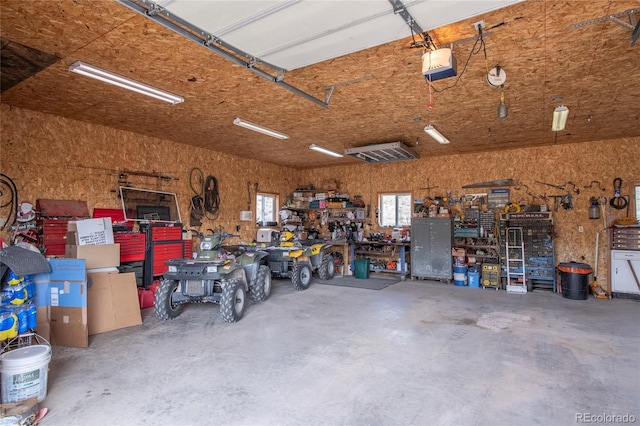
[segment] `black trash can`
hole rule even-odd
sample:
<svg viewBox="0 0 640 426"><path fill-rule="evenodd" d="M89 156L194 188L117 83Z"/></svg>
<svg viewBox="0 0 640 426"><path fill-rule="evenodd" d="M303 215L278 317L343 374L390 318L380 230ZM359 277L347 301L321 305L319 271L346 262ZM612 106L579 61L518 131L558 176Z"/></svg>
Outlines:
<svg viewBox="0 0 640 426"><path fill-rule="evenodd" d="M562 295L565 298L577 300L585 300L588 298L589 282L589 276L593 271L592 267L588 264L573 262L569 262L567 263L560 263L557 268L560 272Z"/></svg>

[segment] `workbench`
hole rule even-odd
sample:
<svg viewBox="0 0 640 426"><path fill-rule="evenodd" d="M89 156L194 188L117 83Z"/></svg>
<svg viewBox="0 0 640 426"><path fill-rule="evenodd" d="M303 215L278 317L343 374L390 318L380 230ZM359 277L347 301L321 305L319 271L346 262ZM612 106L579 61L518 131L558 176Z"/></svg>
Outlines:
<svg viewBox="0 0 640 426"><path fill-rule="evenodd" d="M355 272L355 262L356 258L365 258L371 260L370 272L375 272L395 274L400 275L401 280L405 280L408 273L406 251L410 249L410 242L397 242L371 241L353 242L350 243L350 260L351 270ZM382 267L381 264L385 264L389 261L396 263L396 269L391 269L386 267Z"/></svg>

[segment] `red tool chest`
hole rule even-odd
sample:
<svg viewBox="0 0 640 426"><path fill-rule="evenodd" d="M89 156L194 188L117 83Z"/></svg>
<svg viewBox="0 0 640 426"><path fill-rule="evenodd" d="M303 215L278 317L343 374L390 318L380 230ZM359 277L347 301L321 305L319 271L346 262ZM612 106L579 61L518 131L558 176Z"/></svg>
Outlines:
<svg viewBox="0 0 640 426"><path fill-rule="evenodd" d="M39 238L38 247L45 256L65 256L66 237L67 227L69 220L78 220L90 218L86 201L72 200L36 199L36 221L38 228L38 236Z"/></svg>
<svg viewBox="0 0 640 426"><path fill-rule="evenodd" d="M120 244L120 262L122 263L140 261L145 261L146 241L146 234L142 233L114 233L114 242Z"/></svg>
<svg viewBox="0 0 640 426"><path fill-rule="evenodd" d="M182 225L179 223L150 223L142 225L141 229L145 230L147 240L143 276L143 285L146 287L153 283L155 277L161 276L167 269L165 262L170 259L181 258L184 256L184 242L182 239Z"/></svg>

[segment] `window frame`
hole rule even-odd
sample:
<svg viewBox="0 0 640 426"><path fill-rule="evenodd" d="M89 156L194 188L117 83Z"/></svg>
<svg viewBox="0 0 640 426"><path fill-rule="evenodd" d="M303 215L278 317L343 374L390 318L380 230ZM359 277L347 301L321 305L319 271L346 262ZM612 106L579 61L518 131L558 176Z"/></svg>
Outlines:
<svg viewBox="0 0 640 426"><path fill-rule="evenodd" d="M279 223L279 198L278 194L269 193L265 192L257 192L255 199L255 211L256 223L261 226L260 224L271 222ZM260 210L264 207L264 198L269 198L273 200L273 216L270 218L273 220L261 220L260 214ZM262 197L263 201L259 201Z"/></svg>
<svg viewBox="0 0 640 426"><path fill-rule="evenodd" d="M409 227L411 224L411 219L413 215L413 194L409 191L403 191L399 192L386 192L378 194L378 215L377 222L378 226L386 228L405 227ZM391 225L383 225L384 216L383 207L383 198L390 196L395 197L394 205L395 211L395 223ZM402 215L399 210L400 204L397 197L408 197L409 203L407 209L407 224L398 223Z"/></svg>
<svg viewBox="0 0 640 426"><path fill-rule="evenodd" d="M636 219L640 220L640 180L633 180L631 187L631 195L630 199L631 207L633 207L633 211Z"/></svg>

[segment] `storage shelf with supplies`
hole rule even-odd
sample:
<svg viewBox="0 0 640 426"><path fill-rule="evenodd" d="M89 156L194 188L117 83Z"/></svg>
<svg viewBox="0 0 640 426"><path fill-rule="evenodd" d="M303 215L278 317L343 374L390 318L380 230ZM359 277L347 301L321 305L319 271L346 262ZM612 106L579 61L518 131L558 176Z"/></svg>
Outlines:
<svg viewBox="0 0 640 426"><path fill-rule="evenodd" d="M351 268L355 271L355 261L358 259L370 259L370 264L369 271L374 272L396 274L400 275L402 281L409 274L406 251L410 249L410 242L381 242L364 241L362 242L351 242L350 249Z"/></svg>
<svg viewBox="0 0 640 426"><path fill-rule="evenodd" d="M506 231L508 227L521 227L523 231L524 255L526 274L527 290L531 291L537 288L557 291L556 284L555 257L554 243L555 235L552 216L552 212L524 212L522 213L501 213L499 223L499 234L501 262L503 274L502 273L503 284L506 289L506 266L505 261Z"/></svg>

